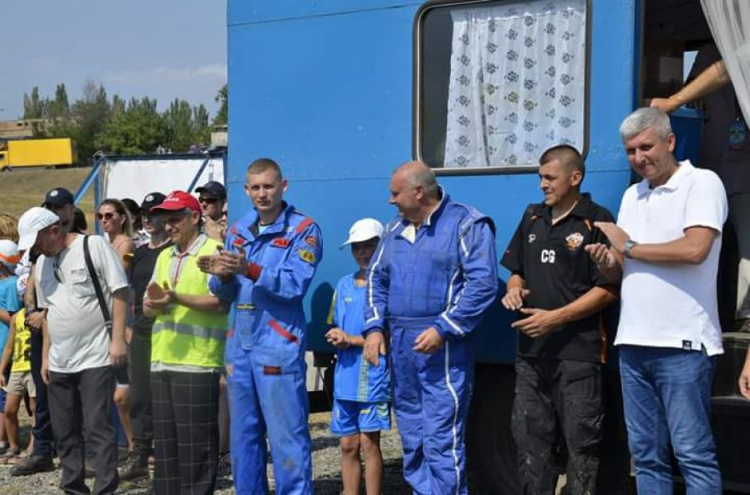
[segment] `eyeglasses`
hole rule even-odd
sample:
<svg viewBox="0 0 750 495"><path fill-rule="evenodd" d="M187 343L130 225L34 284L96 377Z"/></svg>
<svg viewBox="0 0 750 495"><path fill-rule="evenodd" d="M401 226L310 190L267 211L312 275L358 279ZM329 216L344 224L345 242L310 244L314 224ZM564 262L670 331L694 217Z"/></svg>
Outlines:
<svg viewBox="0 0 750 495"><path fill-rule="evenodd" d="M200 199L199 197L199 202L202 203L213 204L218 202L220 200L217 198L213 198L201 197Z"/></svg>
<svg viewBox="0 0 750 495"><path fill-rule="evenodd" d="M45 203L47 204L44 204L44 208L49 210L55 212L59 211L65 208L66 205L57 205L49 203Z"/></svg>
<svg viewBox="0 0 750 495"><path fill-rule="evenodd" d="M109 220L113 219L115 214L111 212L107 212L103 214L101 213L97 213L96 216L97 219L100 220L104 219Z"/></svg>

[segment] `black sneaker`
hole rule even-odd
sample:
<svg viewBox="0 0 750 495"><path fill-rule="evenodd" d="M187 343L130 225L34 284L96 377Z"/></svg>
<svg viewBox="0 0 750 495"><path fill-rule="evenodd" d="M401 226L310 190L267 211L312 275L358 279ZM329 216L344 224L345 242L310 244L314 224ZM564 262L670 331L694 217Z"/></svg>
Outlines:
<svg viewBox="0 0 750 495"><path fill-rule="evenodd" d="M10 471L10 476L25 476L43 472L47 472L55 470L55 465L51 456L39 455L32 455L30 456L14 466Z"/></svg>
<svg viewBox="0 0 750 495"><path fill-rule="evenodd" d="M143 458L141 455L130 454L121 468L118 469L120 481L127 481L147 477L149 476L148 462L147 458Z"/></svg>

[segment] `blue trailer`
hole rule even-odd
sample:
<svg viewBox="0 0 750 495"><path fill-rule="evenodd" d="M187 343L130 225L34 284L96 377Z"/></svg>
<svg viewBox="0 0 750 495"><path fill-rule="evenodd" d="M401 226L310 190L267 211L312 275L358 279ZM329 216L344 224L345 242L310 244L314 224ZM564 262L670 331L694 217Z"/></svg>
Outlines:
<svg viewBox="0 0 750 495"><path fill-rule="evenodd" d="M230 217L235 218L250 206L243 189L247 164L265 155L278 161L290 183L287 199L318 222L323 232L326 252L305 303L309 319L309 350L332 352L324 337L326 315L336 280L354 268L348 251L337 249L354 220L367 216L386 221L396 213L387 203L390 174L399 163L419 158L435 168L440 182L456 200L471 204L495 219L499 254L504 250L527 204L540 201L536 160L546 147L563 142L572 144L585 153L587 170L583 189L616 214L621 196L632 178L618 132L619 122L648 97L665 95L682 84L682 55L710 37L698 0L528 0L507 1L335 0L228 0L229 126L231 137L227 171ZM468 438L470 460L487 493L515 492L515 464L508 426L513 389L512 365L516 344L510 325L513 316L497 304L475 336L479 363ZM627 450L620 436L620 446L609 453L627 467ZM623 431L613 424L613 438ZM509 274L502 271L502 288Z"/></svg>

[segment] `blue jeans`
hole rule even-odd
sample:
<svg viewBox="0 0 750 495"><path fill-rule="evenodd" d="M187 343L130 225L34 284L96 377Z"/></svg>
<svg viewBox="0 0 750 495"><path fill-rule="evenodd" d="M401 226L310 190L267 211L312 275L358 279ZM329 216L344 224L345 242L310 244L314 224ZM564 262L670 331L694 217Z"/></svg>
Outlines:
<svg viewBox="0 0 750 495"><path fill-rule="evenodd" d="M672 494L672 478L670 442L686 485L688 494L721 495L722 485L710 421L711 386L716 365L716 358L707 356L705 352L685 351L679 349L630 346L621 346L620 351L620 362L625 414L630 452L634 459L638 493L653 495Z"/></svg>

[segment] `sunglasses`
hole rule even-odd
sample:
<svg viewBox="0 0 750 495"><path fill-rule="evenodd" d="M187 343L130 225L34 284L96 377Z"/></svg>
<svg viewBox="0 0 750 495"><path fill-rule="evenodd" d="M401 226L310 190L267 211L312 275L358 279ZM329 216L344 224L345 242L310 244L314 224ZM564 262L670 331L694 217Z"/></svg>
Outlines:
<svg viewBox="0 0 750 495"><path fill-rule="evenodd" d="M203 198L199 198L199 202L202 203L213 204L218 202L220 200L217 198L211 198L201 197Z"/></svg>
<svg viewBox="0 0 750 495"><path fill-rule="evenodd" d="M103 214L101 213L97 213L95 217L99 220L106 219L106 220L110 220L114 218L115 214L111 212L107 212Z"/></svg>

